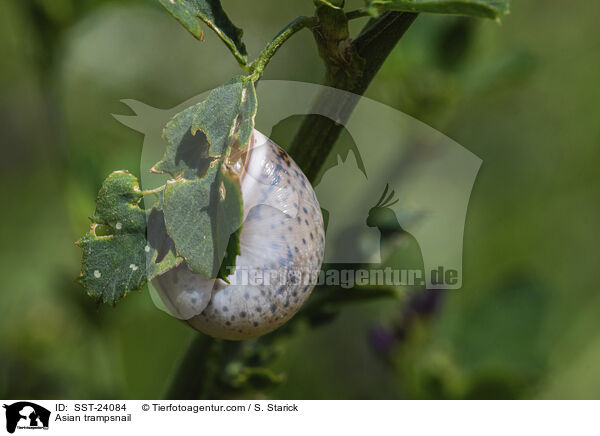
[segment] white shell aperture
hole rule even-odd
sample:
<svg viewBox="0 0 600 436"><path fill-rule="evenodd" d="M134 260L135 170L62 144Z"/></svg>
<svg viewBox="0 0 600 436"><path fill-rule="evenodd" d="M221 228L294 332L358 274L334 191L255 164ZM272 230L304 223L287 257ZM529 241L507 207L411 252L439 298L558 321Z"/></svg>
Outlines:
<svg viewBox="0 0 600 436"><path fill-rule="evenodd" d="M238 172L243 197L244 219L240 237L241 253L237 258L235 271L227 277L229 284L219 279L208 280L190 271L185 262L153 280L153 284L170 313L186 322L196 330L214 337L235 340L253 338L267 333L281 326L295 314L312 292L323 260L325 239L321 209L311 185L300 169L284 150L258 131L254 129L247 152L237 166L233 164L233 170Z"/></svg>

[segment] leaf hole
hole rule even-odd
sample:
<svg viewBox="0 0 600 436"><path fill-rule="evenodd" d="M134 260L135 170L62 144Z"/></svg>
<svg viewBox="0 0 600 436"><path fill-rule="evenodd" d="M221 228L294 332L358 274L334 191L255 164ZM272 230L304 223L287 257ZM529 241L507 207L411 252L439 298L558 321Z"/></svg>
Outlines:
<svg viewBox="0 0 600 436"><path fill-rule="evenodd" d="M175 158L175 162L178 166L182 162L189 168L195 171L195 173L199 175L204 173L208 168L213 159L208 155L210 144L205 134L199 129L194 136L189 129L182 139L177 150Z"/></svg>
<svg viewBox="0 0 600 436"><path fill-rule="evenodd" d="M93 228L94 234L99 237L106 236L112 236L114 235L114 231L110 226L103 224L95 224Z"/></svg>
<svg viewBox="0 0 600 436"><path fill-rule="evenodd" d="M153 209L148 216L147 225L147 238L149 245L157 251L157 255L155 263L160 263L171 250L175 251L173 242L167 232L164 220L164 215L162 211L157 209Z"/></svg>

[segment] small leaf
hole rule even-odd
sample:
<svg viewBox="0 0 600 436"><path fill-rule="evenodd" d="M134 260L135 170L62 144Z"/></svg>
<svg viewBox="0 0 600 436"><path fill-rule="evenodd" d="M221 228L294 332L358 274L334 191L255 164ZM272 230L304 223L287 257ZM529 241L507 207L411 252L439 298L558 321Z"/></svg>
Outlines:
<svg viewBox="0 0 600 436"><path fill-rule="evenodd" d="M175 18L197 39L202 39L203 33L201 26L201 21L212 29L221 39L225 43L236 59L243 66L247 65L247 53L245 45L242 41L242 37L243 31L235 26L231 21L223 9L219 0L159 0L162 6Z"/></svg>
<svg viewBox="0 0 600 436"><path fill-rule="evenodd" d="M168 144L166 152L162 160L155 165L153 170L157 172L165 172L177 177L181 175L185 178L190 180L203 175L211 161L227 155L234 143L241 147L247 145L254 126L257 104L256 93L252 82L241 77L237 77L228 83L213 90L205 100L179 113L166 125L163 135Z"/></svg>
<svg viewBox="0 0 600 436"><path fill-rule="evenodd" d="M484 18L498 19L500 16L509 12L509 0L365 0L367 10L371 11L375 10L380 13L390 11L420 12L461 15Z"/></svg>
<svg viewBox="0 0 600 436"><path fill-rule="evenodd" d="M172 243L164 243L168 236L164 232L162 238L147 238L147 212L141 209L138 203L142 200L143 195L139 188L137 179L125 170L111 173L103 184L98 195L96 211L92 217L93 224L89 232L76 243L83 249L81 276L77 279L88 291L89 295L105 303L114 304L131 290L139 290L148 281L174 267L181 261L174 253ZM154 207L149 214L160 219L162 212ZM162 248L158 246L157 241L161 241Z"/></svg>
<svg viewBox="0 0 600 436"><path fill-rule="evenodd" d="M191 180L179 179L168 183L164 194L164 209L166 228L175 245L177 253L185 259L190 269L210 279L217 277L225 259L234 266L235 257L239 251L239 230L242 224L243 212L241 189L238 180L227 173L220 160L211 166L203 177ZM227 253L228 247L233 253Z"/></svg>
<svg viewBox="0 0 600 436"><path fill-rule="evenodd" d="M107 225L114 229L121 230L125 232L136 232L141 229L145 229L146 223L145 214L138 204L142 197L137 178L126 171L116 171L109 175L103 183L97 198L96 209L91 219L95 223Z"/></svg>

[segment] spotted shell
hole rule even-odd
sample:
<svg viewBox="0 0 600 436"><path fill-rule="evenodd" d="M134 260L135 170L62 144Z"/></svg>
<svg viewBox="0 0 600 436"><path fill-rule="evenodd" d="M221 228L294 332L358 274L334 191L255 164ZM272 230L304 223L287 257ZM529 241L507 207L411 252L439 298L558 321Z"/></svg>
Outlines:
<svg viewBox="0 0 600 436"><path fill-rule="evenodd" d="M300 169L284 150L255 129L247 150L237 161L231 159L230 168L239 174L244 207L244 220L240 238L241 254L236 258L236 270L227 277L228 283L222 280L209 280L191 272L185 263L153 280L153 285L171 314L183 320L196 330L214 337L233 340L248 339L265 334L281 326L296 313L312 292L323 259L325 242L323 220L320 207L311 185Z"/></svg>

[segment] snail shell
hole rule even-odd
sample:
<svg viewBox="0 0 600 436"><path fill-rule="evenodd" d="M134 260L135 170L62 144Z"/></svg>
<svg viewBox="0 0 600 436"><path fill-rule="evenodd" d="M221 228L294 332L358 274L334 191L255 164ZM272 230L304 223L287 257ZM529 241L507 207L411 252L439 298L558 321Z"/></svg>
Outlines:
<svg viewBox="0 0 600 436"><path fill-rule="evenodd" d="M208 280L190 271L185 262L176 268L154 279L152 283L171 314L186 321L194 329L214 337L235 340L257 337L278 328L293 316L307 299L313 289L323 259L325 238L321 209L311 185L296 163L280 147L258 131L254 129L247 151L228 160L228 167L239 175L244 209L244 219L240 239L240 255L236 257L236 270L227 277L228 283L219 279Z"/></svg>

